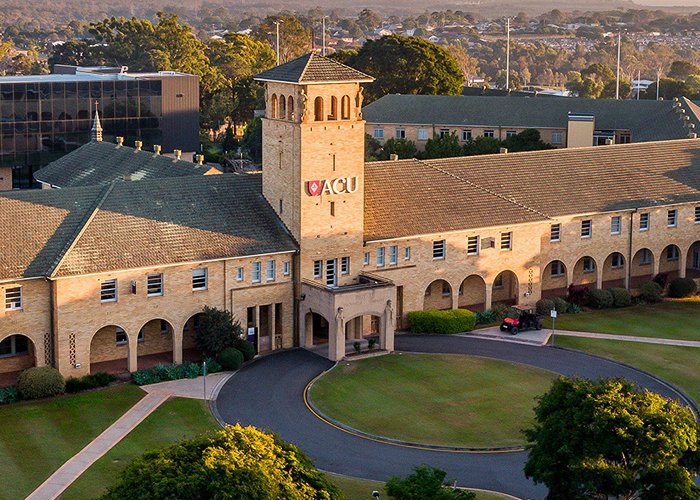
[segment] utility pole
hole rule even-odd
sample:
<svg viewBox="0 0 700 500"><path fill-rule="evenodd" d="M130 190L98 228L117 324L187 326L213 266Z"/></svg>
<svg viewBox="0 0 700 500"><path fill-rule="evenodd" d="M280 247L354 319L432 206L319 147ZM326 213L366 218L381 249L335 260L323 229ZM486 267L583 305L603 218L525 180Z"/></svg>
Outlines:
<svg viewBox="0 0 700 500"><path fill-rule="evenodd" d="M507 21L506 28L507 33L506 66L506 90L508 93L510 89L509 86L509 79L510 57L510 19L508 16L506 20Z"/></svg>
<svg viewBox="0 0 700 500"><path fill-rule="evenodd" d="M638 70L637 89L637 100L641 99L640 98L641 86L641 70Z"/></svg>
<svg viewBox="0 0 700 500"><path fill-rule="evenodd" d="M656 99L658 102L660 95L660 78L661 70L659 69L657 69L656 90Z"/></svg>
<svg viewBox="0 0 700 500"><path fill-rule="evenodd" d="M619 99L620 81L620 73L621 51L621 30L618 34L617 60L616 83L616 99Z"/></svg>
<svg viewBox="0 0 700 500"><path fill-rule="evenodd" d="M326 28L325 21L326 17L325 14L322 18L322 54L325 58L326 54Z"/></svg>
<svg viewBox="0 0 700 500"><path fill-rule="evenodd" d="M280 63L280 26L281 20L278 20L273 22L276 26L276 60L278 66Z"/></svg>

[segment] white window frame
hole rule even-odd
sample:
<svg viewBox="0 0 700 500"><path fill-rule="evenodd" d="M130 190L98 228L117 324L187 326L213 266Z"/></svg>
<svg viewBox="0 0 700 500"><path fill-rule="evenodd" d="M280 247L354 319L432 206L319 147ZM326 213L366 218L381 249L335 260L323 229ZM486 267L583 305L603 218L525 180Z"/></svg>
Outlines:
<svg viewBox="0 0 700 500"><path fill-rule="evenodd" d="M245 277L245 273L244 268L245 267L241 266L237 268L236 280L240 282L244 281Z"/></svg>
<svg viewBox="0 0 700 500"><path fill-rule="evenodd" d="M584 257L583 262L583 272L586 273L592 273L596 271L596 265L594 259L590 257ZM590 266L585 265L590 262Z"/></svg>
<svg viewBox="0 0 700 500"><path fill-rule="evenodd" d="M484 130L483 135L483 137L494 138L495 138L495 131L490 129L488 130Z"/></svg>
<svg viewBox="0 0 700 500"><path fill-rule="evenodd" d="M25 355L29 353L29 341L28 337L21 335L16 334L5 338L2 342L9 342L10 348L10 352L5 354L0 354L0 359L4 358L8 358L18 356ZM27 348L26 350L20 351L17 350L17 339L23 337L24 337Z"/></svg>
<svg viewBox="0 0 700 500"><path fill-rule="evenodd" d="M560 277L565 275L564 267L563 262L559 260L556 260L552 262L550 273L550 277L555 278ZM555 263L556 265L556 273L555 270Z"/></svg>
<svg viewBox="0 0 700 500"><path fill-rule="evenodd" d="M592 234L592 219L586 219L581 221L581 237L582 239L591 238Z"/></svg>
<svg viewBox="0 0 700 500"><path fill-rule="evenodd" d="M382 128L374 128L373 131L373 136L375 139L382 140L384 139L384 129Z"/></svg>
<svg viewBox="0 0 700 500"><path fill-rule="evenodd" d="M402 139L406 139L406 129L402 127L395 129L395 139L399 140Z"/></svg>
<svg viewBox="0 0 700 500"><path fill-rule="evenodd" d="M432 248L432 256L433 260L444 260L446 257L446 240L442 239L443 240L437 240L433 241Z"/></svg>
<svg viewBox="0 0 700 500"><path fill-rule="evenodd" d="M693 253L691 261L691 268L695 270L700 270L700 250L699 248L695 248L694 250L693 248Z"/></svg>
<svg viewBox="0 0 700 500"><path fill-rule="evenodd" d="M125 331L120 327L116 327L115 330L115 341L116 345L124 345L128 344L128 337ZM119 340L120 333L124 335L124 340Z"/></svg>
<svg viewBox="0 0 700 500"><path fill-rule="evenodd" d="M561 240L561 223L557 223L555 224L551 224L550 229L550 242L560 242Z"/></svg>
<svg viewBox="0 0 700 500"><path fill-rule="evenodd" d="M427 141L428 139L428 129L426 128L418 128L417 131L417 140L422 141Z"/></svg>
<svg viewBox="0 0 700 500"><path fill-rule="evenodd" d="M368 266L370 264L370 260L371 256L370 257L370 252L364 252L363 264L364 266Z"/></svg>
<svg viewBox="0 0 700 500"><path fill-rule="evenodd" d="M341 263L340 267L341 275L349 275L350 273L350 257L348 256L344 256L342 257L341 258Z"/></svg>
<svg viewBox="0 0 700 500"><path fill-rule="evenodd" d="M624 258L621 253L617 252L612 253L611 262L611 268L615 269L619 269L624 267ZM616 263L616 260L620 262Z"/></svg>
<svg viewBox="0 0 700 500"><path fill-rule="evenodd" d="M451 132L449 128L441 128L439 131L439 137L441 138L451 135Z"/></svg>
<svg viewBox="0 0 700 500"><path fill-rule="evenodd" d="M551 140L553 145L559 145L563 144L563 133L561 132L552 132L551 136Z"/></svg>
<svg viewBox="0 0 700 500"><path fill-rule="evenodd" d="M289 276L290 274L290 262L288 261L284 261L283 266L283 276Z"/></svg>
<svg viewBox="0 0 700 500"><path fill-rule="evenodd" d="M389 265L397 265L398 261L398 246L396 245L392 245L390 246L389 247Z"/></svg>
<svg viewBox="0 0 700 500"><path fill-rule="evenodd" d="M674 245L671 245L667 247L666 254L666 259L669 263L670 262L678 261L680 257L678 247Z"/></svg>
<svg viewBox="0 0 700 500"><path fill-rule="evenodd" d="M676 209L669 209L667 213L667 227L672 228L677 227L678 225L678 210Z"/></svg>
<svg viewBox="0 0 700 500"><path fill-rule="evenodd" d="M118 298L118 284L117 279L110 279L101 281L100 294L100 302L102 303L117 302ZM112 290L112 293L109 291Z"/></svg>
<svg viewBox="0 0 700 500"><path fill-rule="evenodd" d="M164 280L163 273L156 273L152 274L147 274L147 296L149 297L164 296Z"/></svg>
<svg viewBox="0 0 700 500"><path fill-rule="evenodd" d="M643 213L640 213L639 226L639 230L642 231L648 231L650 227L650 214L647 212Z"/></svg>
<svg viewBox="0 0 700 500"><path fill-rule="evenodd" d="M500 236L500 250L503 251L508 251L512 250L512 232L503 232Z"/></svg>
<svg viewBox="0 0 700 500"><path fill-rule="evenodd" d="M385 264L385 247L379 247L377 248L376 257L376 266L379 267L383 267Z"/></svg>
<svg viewBox="0 0 700 500"><path fill-rule="evenodd" d="M266 280L267 282L271 282L276 280L276 261L273 259L271 259L267 261L266 266Z"/></svg>
<svg viewBox="0 0 700 500"><path fill-rule="evenodd" d="M322 278L323 268L323 261L321 260L315 260L313 263L313 275L315 279L319 279Z"/></svg>
<svg viewBox="0 0 700 500"><path fill-rule="evenodd" d="M5 310L10 311L15 311L23 309L23 286L17 286L15 287L10 287L5 289Z"/></svg>
<svg viewBox="0 0 700 500"><path fill-rule="evenodd" d="M472 139L472 130L470 129L462 129L461 132L461 140L464 141L468 141Z"/></svg>
<svg viewBox="0 0 700 500"><path fill-rule="evenodd" d="M326 282L326 286L331 287L337 287L337 259L326 259L326 274L325 278Z"/></svg>
<svg viewBox="0 0 700 500"><path fill-rule="evenodd" d="M251 282L254 283L260 283L262 280L262 266L261 262L257 261L259 262L252 262Z"/></svg>
<svg viewBox="0 0 700 500"><path fill-rule="evenodd" d="M208 268L200 268L192 269L192 291L203 291L208 289Z"/></svg>
<svg viewBox="0 0 700 500"><path fill-rule="evenodd" d="M499 274L494 280L494 282L492 288L495 289L501 289L504 287L503 280L503 274Z"/></svg>
<svg viewBox="0 0 700 500"><path fill-rule="evenodd" d="M410 261L411 259L411 247L409 246L410 247L405 247L404 252L404 260L406 261Z"/></svg>
<svg viewBox="0 0 700 500"><path fill-rule="evenodd" d="M639 263L640 266L644 265L644 266L653 264L653 256L652 252L648 249L644 248L640 250Z"/></svg>
<svg viewBox="0 0 700 500"><path fill-rule="evenodd" d="M694 223L696 224L700 224L700 206L696 206L694 210Z"/></svg>
<svg viewBox="0 0 700 500"><path fill-rule="evenodd" d="M467 237L467 256L475 256L479 255L480 236L476 235L477 236L471 236Z"/></svg>
<svg viewBox="0 0 700 500"><path fill-rule="evenodd" d="M442 286L441 295L442 297L446 297L451 296L452 292L450 284L445 280L442 281Z"/></svg>
<svg viewBox="0 0 700 500"><path fill-rule="evenodd" d="M515 137L517 134L517 132L513 130L507 130L505 134L507 140L507 138Z"/></svg>
<svg viewBox="0 0 700 500"><path fill-rule="evenodd" d="M611 235L620 235L621 233L621 216L612 216L611 219Z"/></svg>

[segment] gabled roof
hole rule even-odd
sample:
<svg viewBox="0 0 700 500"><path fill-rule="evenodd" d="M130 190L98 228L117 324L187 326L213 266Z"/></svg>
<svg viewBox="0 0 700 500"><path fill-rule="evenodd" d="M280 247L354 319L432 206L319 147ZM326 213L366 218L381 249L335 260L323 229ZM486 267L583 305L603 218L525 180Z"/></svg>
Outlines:
<svg viewBox="0 0 700 500"><path fill-rule="evenodd" d="M666 140L687 138L690 130L684 126L682 114L673 110L677 103L673 101L596 99L557 97L469 96L397 95L389 94L363 107L363 116L368 124L424 125L447 125L457 127L476 127L545 128L567 129L568 113L589 113L595 115L595 129L600 130L631 130L633 142ZM680 104L695 127L693 131L700 129L700 118L690 106L691 102L681 98Z"/></svg>
<svg viewBox="0 0 700 500"><path fill-rule="evenodd" d="M296 251L296 244L262 196L260 174L223 174L218 176L180 177L138 182L117 182L107 186L100 186L4 193L0 195L0 231L4 242L0 250L0 280L39 277L60 277L207 260Z"/></svg>
<svg viewBox="0 0 700 500"><path fill-rule="evenodd" d="M374 78L343 64L312 52L293 60L256 75L254 79L261 81L267 81L303 84L337 82L373 82Z"/></svg>
<svg viewBox="0 0 700 500"><path fill-rule="evenodd" d="M364 236L367 241L523 223L571 215L617 211L687 202L700 202L700 138L650 143L636 143L582 148L462 157L431 160L410 160L365 163L365 217Z"/></svg>
<svg viewBox="0 0 700 500"><path fill-rule="evenodd" d="M158 178L188 176L197 176L222 173L211 167L173 158L134 148L110 143L93 141L82 146L35 172L34 176L37 181L61 188L95 185L105 185L118 180L123 180L125 176L130 176L131 180L145 180Z"/></svg>

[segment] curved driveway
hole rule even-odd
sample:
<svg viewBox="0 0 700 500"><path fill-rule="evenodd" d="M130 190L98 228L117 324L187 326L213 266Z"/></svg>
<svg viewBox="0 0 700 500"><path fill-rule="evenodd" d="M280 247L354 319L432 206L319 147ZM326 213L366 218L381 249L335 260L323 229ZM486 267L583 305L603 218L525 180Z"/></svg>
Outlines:
<svg viewBox="0 0 700 500"><path fill-rule="evenodd" d="M537 486L525 478L522 471L526 456L526 452L494 453L454 453L407 448L368 440L343 432L322 422L307 409L303 400L303 392L309 381L332 366L332 362L302 349L296 349L267 356L243 368L222 387L216 402L216 408L223 422L250 425L276 432L284 439L297 445L313 458L317 466L326 471L382 481L393 475L407 475L415 465L424 463L443 469L462 486L495 490L526 498L544 498L547 490L541 485ZM638 370L580 352L461 337L423 336L396 336L396 349L400 351L467 354L494 358L527 364L566 375L589 378L610 377L624 377L641 386L669 397L686 400L670 386Z"/></svg>

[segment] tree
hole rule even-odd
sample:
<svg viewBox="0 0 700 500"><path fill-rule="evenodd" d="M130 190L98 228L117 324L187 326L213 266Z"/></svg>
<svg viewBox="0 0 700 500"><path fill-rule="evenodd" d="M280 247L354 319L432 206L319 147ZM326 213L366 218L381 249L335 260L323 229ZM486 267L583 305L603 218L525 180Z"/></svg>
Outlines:
<svg viewBox="0 0 700 500"><path fill-rule="evenodd" d="M243 137L241 141L241 147L246 150L248 155L256 162L262 162L262 118L256 117L248 123L245 129Z"/></svg>
<svg viewBox="0 0 700 500"><path fill-rule="evenodd" d="M468 156L475 155L494 154L500 152L501 145L499 140L491 137L480 136L469 140L463 147L463 154Z"/></svg>
<svg viewBox="0 0 700 500"><path fill-rule="evenodd" d="M303 26L297 17L290 15L275 15L273 16L267 16L263 22L258 26L252 34L253 38L258 41L267 41L275 51L277 25L274 23L279 23L280 41L280 63L284 63L296 58L310 51L312 43L312 35L311 31Z"/></svg>
<svg viewBox="0 0 700 500"><path fill-rule="evenodd" d="M366 86L366 103L370 102L388 93L445 95L459 95L464 81L464 75L454 58L443 48L421 38L390 35L376 40L368 40L356 54L349 57L346 62L348 65L375 77L376 81Z"/></svg>
<svg viewBox="0 0 700 500"><path fill-rule="evenodd" d="M235 347L236 341L242 337L243 331L238 321L234 321L230 311L205 306L199 321L198 327L195 331L195 340L200 350L204 352L207 356L216 356L225 349L229 347Z"/></svg>
<svg viewBox="0 0 700 500"><path fill-rule="evenodd" d="M667 100L677 97L681 97L690 95L688 87L684 81L670 78L661 78L659 82L659 96L664 99ZM647 91L641 96L646 99L656 99L656 93L657 85L654 81L647 89Z"/></svg>
<svg viewBox="0 0 700 500"><path fill-rule="evenodd" d="M445 483L446 472L426 465L423 465L414 467L414 472L403 479L397 476L390 478L387 482L385 487L389 497L398 500L471 500L477 497L475 493L467 491L455 489L450 487Z"/></svg>
<svg viewBox="0 0 700 500"><path fill-rule="evenodd" d="M297 447L283 441L275 435L262 432L252 427L243 427L238 424L203 436L183 441L164 449L149 452L135 459L122 471L116 484L110 487L104 499L138 499L165 498L258 500L322 498L331 499L342 499L343 495L311 462L309 458Z"/></svg>
<svg viewBox="0 0 700 500"><path fill-rule="evenodd" d="M416 157L417 151L415 143L407 139L400 139L390 138L385 143L383 147L383 151L381 155L381 159L388 160L391 154L396 154L401 159L413 158Z"/></svg>
<svg viewBox="0 0 700 500"><path fill-rule="evenodd" d="M670 78L681 80L685 80L691 75L700 75L700 67L690 62L686 61L674 61L671 65L670 69L667 75Z"/></svg>
<svg viewBox="0 0 700 500"><path fill-rule="evenodd" d="M425 149L422 157L426 159L441 158L454 157L462 155L462 148L455 133L440 135L435 134L430 140L429 138L426 142Z"/></svg>
<svg viewBox="0 0 700 500"><path fill-rule="evenodd" d="M616 80L610 80L604 84L604 86L599 96L601 98L615 98L617 94L617 85ZM631 95L632 89L632 85L630 81L620 77L619 94L620 99L627 99Z"/></svg>
<svg viewBox="0 0 700 500"><path fill-rule="evenodd" d="M372 31L380 25L381 21L381 17L370 9L365 8L359 13L357 22L364 32L368 33Z"/></svg>
<svg viewBox="0 0 700 500"><path fill-rule="evenodd" d="M376 161L382 155L383 151L381 143L379 141L369 134L365 134L365 161Z"/></svg>
<svg viewBox="0 0 700 500"><path fill-rule="evenodd" d="M507 148L511 152L534 151L538 150L553 149L553 146L541 140L540 132L536 129L527 129L511 137L505 139L502 143L503 147Z"/></svg>
<svg viewBox="0 0 700 500"><path fill-rule="evenodd" d="M529 455L525 467L526 476L549 487L549 498L601 498L613 497L651 499L661 498L698 499L700 489L694 485L693 477L700 472L699 429L691 410L677 402L647 391L638 391L629 381L609 379L595 381L561 378L554 382L549 391L539 398L535 411L535 424L524 431L528 441Z"/></svg>

